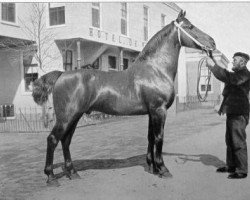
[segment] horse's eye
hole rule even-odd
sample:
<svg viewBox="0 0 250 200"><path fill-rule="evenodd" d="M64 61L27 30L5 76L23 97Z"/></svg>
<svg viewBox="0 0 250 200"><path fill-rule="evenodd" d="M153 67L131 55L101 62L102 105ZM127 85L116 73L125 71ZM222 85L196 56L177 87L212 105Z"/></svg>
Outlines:
<svg viewBox="0 0 250 200"><path fill-rule="evenodd" d="M191 24L186 24L184 27L190 30L193 29L194 26Z"/></svg>

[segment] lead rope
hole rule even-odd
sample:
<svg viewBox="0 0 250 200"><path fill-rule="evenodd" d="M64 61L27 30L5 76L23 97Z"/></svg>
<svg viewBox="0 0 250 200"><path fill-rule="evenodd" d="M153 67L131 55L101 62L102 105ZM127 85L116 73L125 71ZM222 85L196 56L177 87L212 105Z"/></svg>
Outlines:
<svg viewBox="0 0 250 200"><path fill-rule="evenodd" d="M201 69L203 64L207 59L207 57L205 57L201 59L198 64L198 68L197 83L197 96L199 101L201 102L205 102L207 98L209 89L209 86L211 78L211 72L208 68L207 66L206 68L208 72L207 73L207 77L205 81L206 85L205 83L205 93L202 95L200 91L200 80L202 75L201 74Z"/></svg>

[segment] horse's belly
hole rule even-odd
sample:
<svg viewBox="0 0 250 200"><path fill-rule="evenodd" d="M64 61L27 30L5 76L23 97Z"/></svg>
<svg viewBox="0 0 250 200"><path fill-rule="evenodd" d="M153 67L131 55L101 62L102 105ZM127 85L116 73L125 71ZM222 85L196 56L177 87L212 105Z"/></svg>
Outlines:
<svg viewBox="0 0 250 200"><path fill-rule="evenodd" d="M106 114L119 115L140 115L147 114L147 110L145 105L139 101L138 100L134 100L123 98L110 97L99 101L101 100L98 101L93 105L91 110L94 110L106 113Z"/></svg>

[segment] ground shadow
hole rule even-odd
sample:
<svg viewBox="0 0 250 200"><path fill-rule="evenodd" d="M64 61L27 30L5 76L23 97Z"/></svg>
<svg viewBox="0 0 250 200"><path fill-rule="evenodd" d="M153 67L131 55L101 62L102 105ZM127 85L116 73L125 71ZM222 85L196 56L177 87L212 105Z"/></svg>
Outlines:
<svg viewBox="0 0 250 200"><path fill-rule="evenodd" d="M146 170L147 165L146 164L146 154L142 154L144 155L140 155L127 158L123 159L95 159L81 160L77 160L73 161L73 164L76 170L78 171L82 171L92 169L111 169L126 168L136 166L141 166ZM64 163L57 163L59 164L54 164L53 168L64 168ZM55 174L56 178L60 178L65 175L64 172L62 172L58 174Z"/></svg>
<svg viewBox="0 0 250 200"><path fill-rule="evenodd" d="M163 155L172 156L178 156L178 159L182 160L184 164L185 163L189 161L194 162L200 162L205 165L210 166L214 166L216 168L220 167L225 165L225 162L224 162L217 157L209 154L202 154L194 155L190 155L179 153L163 153Z"/></svg>
<svg viewBox="0 0 250 200"><path fill-rule="evenodd" d="M97 159L81 160L77 160L73 161L74 166L77 171L82 171L90 169L115 169L132 167L137 166L141 166L143 167L145 171L147 171L146 156L146 154L142 154L144 155L139 155L123 159ZM180 153L169 153L163 152L164 157L165 156L173 156L183 161L182 163L185 163L189 161L192 162L200 162L205 165L209 166L213 166L217 168L223 165L225 165L225 163L215 156L209 154L205 154L191 155ZM56 163L58 164L54 164L53 168L60 168L60 166L63 170L64 164L65 163ZM64 176L66 174L63 172L56 174L56 178L60 178Z"/></svg>

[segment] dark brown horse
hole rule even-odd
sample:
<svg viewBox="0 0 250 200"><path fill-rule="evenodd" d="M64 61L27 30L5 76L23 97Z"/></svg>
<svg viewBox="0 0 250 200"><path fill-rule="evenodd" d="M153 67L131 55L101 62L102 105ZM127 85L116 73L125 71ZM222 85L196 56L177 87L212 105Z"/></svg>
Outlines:
<svg viewBox="0 0 250 200"><path fill-rule="evenodd" d="M117 115L149 115L148 136L148 146L146 159L149 171L160 176L167 176L171 175L165 165L163 159L162 154L164 127L167 111L173 102L175 97L174 88L174 81L177 71L179 52L182 46L210 51L215 49L215 43L213 39L190 23L185 17L185 13L181 11L177 19L165 27L153 36L139 55L131 67L125 71L113 72L107 72L91 69L84 69L75 71L65 72L53 71L43 76L34 83L34 88L33 93L34 101L41 105L46 101L50 92L53 92L53 99L56 118L56 123L51 133L47 139L47 150L46 163L44 172L48 177L47 183L58 184L53 172L53 165L54 151L59 141L61 141L65 163L65 170L67 175L70 179L79 177L73 166L69 149L72 137L79 120L84 113L91 113L91 111L100 111L108 114Z"/></svg>

